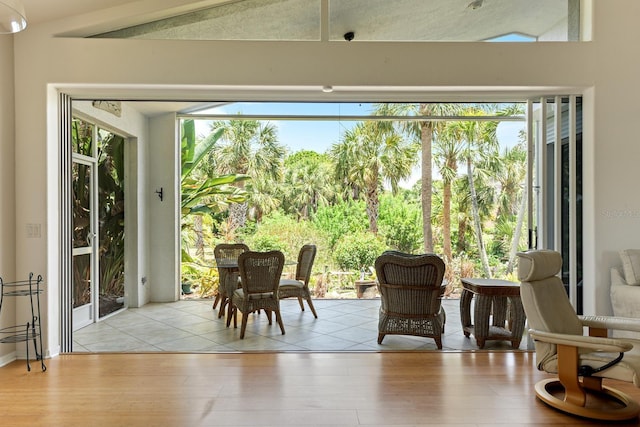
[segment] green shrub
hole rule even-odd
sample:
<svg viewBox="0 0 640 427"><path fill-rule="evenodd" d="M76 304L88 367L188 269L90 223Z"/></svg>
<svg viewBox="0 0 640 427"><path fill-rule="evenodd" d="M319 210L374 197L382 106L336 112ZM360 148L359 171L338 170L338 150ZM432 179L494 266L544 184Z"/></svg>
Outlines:
<svg viewBox="0 0 640 427"><path fill-rule="evenodd" d="M358 270L367 269L374 264L375 260L387 247L381 240L371 233L367 232L348 234L339 239L333 252L334 261L344 270Z"/></svg>
<svg viewBox="0 0 640 427"><path fill-rule="evenodd" d="M316 227L327 235L329 240L329 248L333 249L340 238L347 234L367 231L369 224L364 201L351 201L343 201L331 206L320 206L313 218L313 223Z"/></svg>

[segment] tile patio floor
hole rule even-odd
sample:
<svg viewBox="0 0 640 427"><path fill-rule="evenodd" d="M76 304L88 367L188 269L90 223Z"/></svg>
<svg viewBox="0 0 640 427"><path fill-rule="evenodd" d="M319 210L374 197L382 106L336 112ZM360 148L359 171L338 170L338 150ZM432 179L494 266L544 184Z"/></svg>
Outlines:
<svg viewBox="0 0 640 427"><path fill-rule="evenodd" d="M437 350L434 339L410 336L386 335L382 345L377 345L377 324L380 299L330 300L313 300L318 314L317 320L307 308L302 313L296 299L281 300L281 310L286 334L282 336L275 320L269 327L265 314L250 314L244 340L240 339L240 312L237 329L225 326L224 318L218 319L218 310L212 310L210 300L183 300L172 303L150 303L141 308L130 308L73 333L74 352L257 352L261 351L290 352L314 352L363 351L368 352ZM474 337L464 338L461 327L458 299L443 300L443 306L447 314L443 347L443 351L478 350ZM510 343L506 341L488 341L484 350L511 350ZM528 350L528 338L524 336L519 350Z"/></svg>

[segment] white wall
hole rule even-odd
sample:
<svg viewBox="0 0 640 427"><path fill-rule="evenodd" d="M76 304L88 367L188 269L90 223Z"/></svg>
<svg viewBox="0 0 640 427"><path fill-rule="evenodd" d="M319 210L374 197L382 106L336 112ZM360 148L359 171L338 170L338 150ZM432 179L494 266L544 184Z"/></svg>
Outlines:
<svg viewBox="0 0 640 427"><path fill-rule="evenodd" d="M15 221L14 138L14 94L13 85L14 81L13 64L13 36L0 35L0 276L4 282L16 281L15 270L15 240L16 236ZM11 326L16 322L15 301L8 301L3 304L0 313L0 329ZM0 347L0 365L14 358L15 345L3 344Z"/></svg>
<svg viewBox="0 0 640 427"><path fill-rule="evenodd" d="M41 222L45 235L56 236L50 229L57 226L56 193L44 198L47 189L55 192L57 129L54 98L46 88L54 86L74 95L95 96L108 94L114 97L135 96L147 99L234 100L419 100L487 100L499 94L577 93L585 96L584 132L585 170L584 182L585 313L610 313L608 269L617 263L616 250L640 246L640 215L612 216L611 212L640 212L640 199L636 193L640 148L635 124L639 114L637 77L640 73L640 57L635 53L640 37L638 22L640 3L635 0L611 0L594 2L593 42L583 43L485 44L461 43L234 42L73 39L50 37L65 28L62 22L34 27L16 36L16 112L17 116L16 175L16 230L23 230L26 222ZM52 245L27 239L18 232L16 251L18 272L27 267L55 272L57 257ZM158 208L149 187L146 191L150 220ZM149 186L154 188L163 177L154 175L149 177ZM321 85L333 84L335 93L321 93ZM158 230L155 225L149 229L150 238ZM75 26L89 16L72 20ZM46 320L55 326L57 317ZM100 21L95 13L89 18Z"/></svg>
<svg viewBox="0 0 640 427"><path fill-rule="evenodd" d="M150 300L154 302L171 302L179 299L180 268L180 237L179 200L180 190L178 181L176 177L180 176L178 139L176 114L166 114L159 117L154 117L150 122L150 138L151 144L148 155L149 177L146 198L148 204L149 262L149 278ZM161 188L163 192L163 201L154 193Z"/></svg>

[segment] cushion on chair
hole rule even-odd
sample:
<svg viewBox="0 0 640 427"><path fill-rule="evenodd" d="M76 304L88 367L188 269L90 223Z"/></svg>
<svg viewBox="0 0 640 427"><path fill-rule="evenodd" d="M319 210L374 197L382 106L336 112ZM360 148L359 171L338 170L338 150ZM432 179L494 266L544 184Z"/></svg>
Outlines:
<svg viewBox="0 0 640 427"><path fill-rule="evenodd" d="M292 287L301 288L304 286L304 282L298 280L292 279L281 279L279 283L279 287L281 288L286 287Z"/></svg>
<svg viewBox="0 0 640 427"><path fill-rule="evenodd" d="M640 249L626 249L619 252L620 257L622 261L622 264L625 280L628 285L640 285Z"/></svg>
<svg viewBox="0 0 640 427"><path fill-rule="evenodd" d="M554 276L559 272L562 266L562 258L557 255L557 252L549 250L540 250L533 253L527 252L523 253L519 253L518 279L521 281L535 281Z"/></svg>
<svg viewBox="0 0 640 427"><path fill-rule="evenodd" d="M272 292L267 292L265 293L254 293L250 294L249 299L250 300L264 299L271 298L274 296ZM243 289L238 289L234 291L234 295L240 298L244 299L244 293Z"/></svg>

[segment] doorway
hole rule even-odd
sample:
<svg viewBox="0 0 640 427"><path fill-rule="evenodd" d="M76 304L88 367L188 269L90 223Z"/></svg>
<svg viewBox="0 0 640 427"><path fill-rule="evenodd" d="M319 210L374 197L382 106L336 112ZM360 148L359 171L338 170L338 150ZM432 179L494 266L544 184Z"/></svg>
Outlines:
<svg viewBox="0 0 640 427"><path fill-rule="evenodd" d="M124 226L124 138L89 121L74 116L71 128L72 154L72 215L73 219L72 282L73 331L81 328L124 308L124 249L125 245Z"/></svg>

